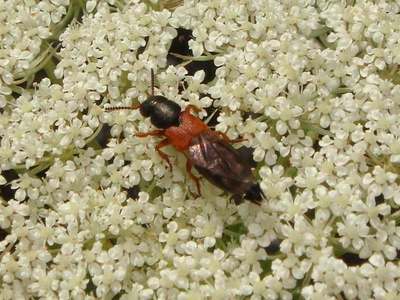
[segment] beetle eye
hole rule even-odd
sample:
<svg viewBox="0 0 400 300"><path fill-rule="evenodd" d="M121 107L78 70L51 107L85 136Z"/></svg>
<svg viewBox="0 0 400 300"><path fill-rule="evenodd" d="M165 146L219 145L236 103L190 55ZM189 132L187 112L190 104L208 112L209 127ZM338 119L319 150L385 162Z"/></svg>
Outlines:
<svg viewBox="0 0 400 300"><path fill-rule="evenodd" d="M140 112L142 116L147 118L148 117L150 116L152 109L152 104L149 99L146 99L140 106Z"/></svg>

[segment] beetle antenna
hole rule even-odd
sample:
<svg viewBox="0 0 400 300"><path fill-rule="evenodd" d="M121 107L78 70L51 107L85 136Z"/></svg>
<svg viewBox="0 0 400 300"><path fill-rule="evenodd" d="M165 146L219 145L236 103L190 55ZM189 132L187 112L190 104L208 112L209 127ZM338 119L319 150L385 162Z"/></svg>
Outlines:
<svg viewBox="0 0 400 300"><path fill-rule="evenodd" d="M154 90L155 78L153 69L151 69L151 96L154 96Z"/></svg>
<svg viewBox="0 0 400 300"><path fill-rule="evenodd" d="M105 111L110 112L108 111L123 110L134 110L140 108L140 105L134 105L130 106L114 106L105 108Z"/></svg>

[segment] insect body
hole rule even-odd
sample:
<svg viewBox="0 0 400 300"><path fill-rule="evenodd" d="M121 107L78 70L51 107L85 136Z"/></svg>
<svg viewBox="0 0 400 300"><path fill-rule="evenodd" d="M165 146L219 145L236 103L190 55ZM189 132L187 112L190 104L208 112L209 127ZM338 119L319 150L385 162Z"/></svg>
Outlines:
<svg viewBox="0 0 400 300"><path fill-rule="evenodd" d="M186 155L189 161L194 165L198 172L215 185L226 191L230 192L233 196L235 203L240 203L243 198L259 204L262 199L262 192L259 185L254 178L250 167L236 149L232 147L230 143L235 142L220 137L216 131L208 130L194 137L193 137Z"/></svg>
<svg viewBox="0 0 400 300"><path fill-rule="evenodd" d="M232 193L235 203L240 203L243 198L259 204L263 198L263 194L252 173L251 168L248 163L231 144L242 140L230 140L224 133L212 130L201 120L191 112L200 110L192 105L187 106L185 110L181 111L180 106L174 102L162 96L154 96L154 76L152 71L152 95L140 105L129 107L114 107L106 108L108 111L120 109L139 109L141 114L145 117L150 117L151 123L159 129L144 133L136 133L137 137L155 136L165 137L156 147L156 150L159 154L168 164L171 170L172 168L168 156L160 149L170 144L187 157L186 169L189 175L195 181L197 189L200 195L200 180L192 172L192 167L196 168L198 172L215 185L227 192Z"/></svg>

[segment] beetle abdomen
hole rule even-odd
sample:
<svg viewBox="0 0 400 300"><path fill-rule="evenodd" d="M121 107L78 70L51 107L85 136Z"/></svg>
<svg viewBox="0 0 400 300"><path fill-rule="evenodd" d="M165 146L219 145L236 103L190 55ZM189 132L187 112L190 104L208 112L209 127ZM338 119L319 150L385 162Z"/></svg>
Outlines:
<svg viewBox="0 0 400 300"><path fill-rule="evenodd" d="M252 173L251 168L245 159L241 157L238 151L227 142L218 136L215 132L210 131L206 131L193 138L186 154L188 158L201 175L202 175L212 183L227 192L233 194L235 201L244 198L256 203L262 201L262 192Z"/></svg>

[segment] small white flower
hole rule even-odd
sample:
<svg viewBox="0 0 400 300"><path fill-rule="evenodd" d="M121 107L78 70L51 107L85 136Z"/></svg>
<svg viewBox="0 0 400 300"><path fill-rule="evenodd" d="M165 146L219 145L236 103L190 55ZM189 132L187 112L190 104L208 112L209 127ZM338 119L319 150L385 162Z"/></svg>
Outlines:
<svg viewBox="0 0 400 300"><path fill-rule="evenodd" d="M350 214L345 217L344 223L340 222L337 223L338 228L338 232L341 237L340 240L345 248L351 246L358 250L362 247L364 243L363 238L367 237L370 229L367 225L367 220L361 217L354 214Z"/></svg>

